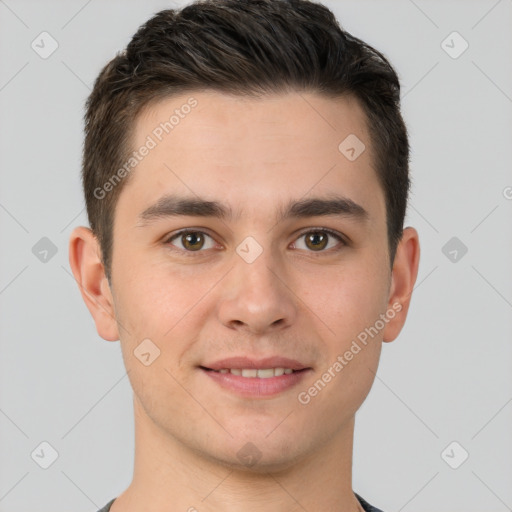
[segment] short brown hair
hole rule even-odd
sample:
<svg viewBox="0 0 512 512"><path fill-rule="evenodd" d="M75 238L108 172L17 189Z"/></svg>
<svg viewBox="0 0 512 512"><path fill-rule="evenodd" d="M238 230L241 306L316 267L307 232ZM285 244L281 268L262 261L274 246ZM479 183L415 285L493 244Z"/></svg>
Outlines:
<svg viewBox="0 0 512 512"><path fill-rule="evenodd" d="M82 177L88 217L91 229L99 241L106 274L110 281L115 206L120 193L129 176L105 194L97 194L125 161L130 152L136 118L142 109L158 99L192 90L209 90L242 95L258 95L275 92L306 91L332 97L349 94L357 98L366 114L378 178L385 194L388 240L391 265L402 234L409 189L409 147L407 133L400 111L400 86L396 72L381 53L341 28L333 13L326 6L306 0L201 0L179 9L162 10L140 27L124 51L117 54L101 71L86 104Z"/></svg>

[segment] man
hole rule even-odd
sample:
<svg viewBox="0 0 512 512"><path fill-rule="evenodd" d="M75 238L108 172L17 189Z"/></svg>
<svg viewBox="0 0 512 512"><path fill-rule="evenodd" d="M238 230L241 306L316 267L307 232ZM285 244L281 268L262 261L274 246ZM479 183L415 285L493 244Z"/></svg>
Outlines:
<svg viewBox="0 0 512 512"><path fill-rule="evenodd" d="M399 84L395 71L380 53L342 30L327 7L302 0L212 0L158 13L139 29L127 47L102 69L87 103L83 168L83 181L90 227L77 227L70 238L70 265L100 336L110 341L120 340L124 362L134 391L135 459L133 480L126 490L101 510L116 512L207 512L378 511L352 490L352 455L355 415L370 390L377 370L382 343L395 340L404 324L418 270L419 246L417 231L403 225L409 187L407 133L399 110Z"/></svg>

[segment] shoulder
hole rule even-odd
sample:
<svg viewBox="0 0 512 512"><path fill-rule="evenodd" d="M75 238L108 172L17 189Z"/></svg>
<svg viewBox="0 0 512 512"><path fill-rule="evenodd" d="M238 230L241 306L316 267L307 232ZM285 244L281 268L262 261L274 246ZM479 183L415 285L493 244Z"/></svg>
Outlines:
<svg viewBox="0 0 512 512"><path fill-rule="evenodd" d="M356 496L360 502L365 512L383 512L383 511L373 506L356 493L355 494Z"/></svg>
<svg viewBox="0 0 512 512"><path fill-rule="evenodd" d="M115 498L110 501L102 508L97 512L109 512L112 505L116 498Z"/></svg>

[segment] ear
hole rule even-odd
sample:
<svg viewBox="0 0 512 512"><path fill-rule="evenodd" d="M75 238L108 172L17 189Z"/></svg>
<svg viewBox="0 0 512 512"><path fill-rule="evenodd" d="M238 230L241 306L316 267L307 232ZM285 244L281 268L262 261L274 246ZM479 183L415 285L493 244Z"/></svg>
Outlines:
<svg viewBox="0 0 512 512"><path fill-rule="evenodd" d="M115 341L119 339L117 323L115 316L114 303L110 288L101 259L101 253L98 240L89 228L81 226L74 229L70 237L69 246L69 263L75 279L80 289L82 297L94 320L98 334L104 339L110 341Z"/></svg>
<svg viewBox="0 0 512 512"><path fill-rule="evenodd" d="M419 239L417 231L413 227L408 227L403 230L403 234L397 248L393 265L387 311L396 313L387 323L383 331L383 341L390 342L396 339L402 328L405 323L413 289L416 281L418 271L420 252Z"/></svg>

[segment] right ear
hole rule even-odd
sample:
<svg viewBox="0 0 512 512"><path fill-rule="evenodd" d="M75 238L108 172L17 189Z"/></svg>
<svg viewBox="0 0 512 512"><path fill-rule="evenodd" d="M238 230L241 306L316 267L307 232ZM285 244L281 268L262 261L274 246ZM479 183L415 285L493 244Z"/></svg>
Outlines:
<svg viewBox="0 0 512 512"><path fill-rule="evenodd" d="M69 243L69 263L75 279L80 289L82 297L94 320L98 334L104 339L110 341L117 341L119 337L117 322L115 316L114 304L112 295L101 258L101 250L97 239L90 228L79 226L72 231Z"/></svg>

